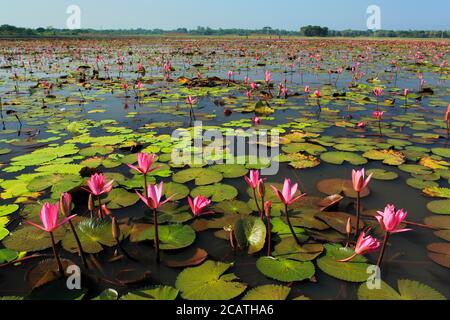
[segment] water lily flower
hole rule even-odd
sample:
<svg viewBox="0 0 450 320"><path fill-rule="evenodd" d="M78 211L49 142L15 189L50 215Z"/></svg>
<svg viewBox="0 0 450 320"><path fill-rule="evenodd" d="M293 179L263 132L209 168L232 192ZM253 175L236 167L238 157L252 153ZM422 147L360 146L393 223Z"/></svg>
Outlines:
<svg viewBox="0 0 450 320"><path fill-rule="evenodd" d="M380 267L382 263L387 244L389 240L391 235L397 233L401 233L411 231L411 229L401 229L400 226L407 218L407 212L402 209L396 210L394 205L389 204L383 211L377 211L378 215L376 217L382 228L385 232L385 236L383 246L378 261L377 266Z"/></svg>
<svg viewBox="0 0 450 320"><path fill-rule="evenodd" d="M245 177L245 180L250 187L251 189L255 189L258 187L261 180L260 177L260 172L257 170L251 170L249 174L249 177Z"/></svg>
<svg viewBox="0 0 450 320"><path fill-rule="evenodd" d="M348 262L352 260L358 256L358 255L362 255L370 253L376 251L380 246L380 242L375 238L362 232L359 237L355 248L355 254L350 257L346 259L341 260L338 262Z"/></svg>
<svg viewBox="0 0 450 320"><path fill-rule="evenodd" d="M320 90L316 90L314 93L314 95L317 97L315 98L320 98L321 97L321 93Z"/></svg>
<svg viewBox="0 0 450 320"><path fill-rule="evenodd" d="M304 92L307 94L311 93L310 92L310 86L305 86Z"/></svg>
<svg viewBox="0 0 450 320"><path fill-rule="evenodd" d="M366 127L366 123L364 122L359 122L357 125L358 128L363 129Z"/></svg>
<svg viewBox="0 0 450 320"><path fill-rule="evenodd" d="M410 92L410 90L406 88L405 90L404 88L403 94L406 98L409 94Z"/></svg>
<svg viewBox="0 0 450 320"><path fill-rule="evenodd" d="M231 79L233 76L233 71L229 71L227 72L228 80L232 80Z"/></svg>
<svg viewBox="0 0 450 320"><path fill-rule="evenodd" d="M76 215L69 216L60 221L58 220L60 203L58 202L54 205L49 203L45 203L42 208L40 214L40 219L42 223L42 226L35 223L31 221L24 222L35 227L50 234L52 245L54 255L58 265L59 271L62 277L66 276L60 259L57 253L56 249L56 245L53 233L55 231L60 227L69 221L73 219Z"/></svg>
<svg viewBox="0 0 450 320"><path fill-rule="evenodd" d="M107 183L106 184L105 178L103 174L94 174L87 182L89 189L88 191L92 194L98 197L111 191L113 187L114 180L112 180Z"/></svg>
<svg viewBox="0 0 450 320"><path fill-rule="evenodd" d="M254 82L251 83L251 88L253 91L257 89L258 87L258 85Z"/></svg>
<svg viewBox="0 0 450 320"><path fill-rule="evenodd" d="M358 234L360 227L361 202L361 194L362 190L366 188L370 182L372 178L373 174L369 175L366 179L365 170L366 169L363 169L358 171L354 170L352 172L352 180L353 188L357 194L357 218L355 226L355 236Z"/></svg>
<svg viewBox="0 0 450 320"><path fill-rule="evenodd" d="M173 196L169 198L164 201L160 201L163 195L164 186L164 182L162 182L158 185L148 185L147 190L148 197L145 197L138 192L136 191L137 194L144 203L150 208L155 210L160 208L163 205L170 201Z"/></svg>
<svg viewBox="0 0 450 320"><path fill-rule="evenodd" d="M250 101L252 97L252 92L251 91L247 91L246 94L247 97Z"/></svg>
<svg viewBox="0 0 450 320"><path fill-rule="evenodd" d="M60 227L75 217L77 215L72 215L67 217L60 221L58 221L59 210L60 204L58 201L55 205L49 203L45 203L42 208L40 214L40 219L43 225L39 225L31 221L26 221L26 223L31 225L41 230L46 232L51 233L55 231Z"/></svg>
<svg viewBox="0 0 450 320"><path fill-rule="evenodd" d="M377 97L378 97L382 96L383 92L383 89L378 87L379 88L375 88L373 91L374 95Z"/></svg>
<svg viewBox="0 0 450 320"><path fill-rule="evenodd" d="M187 100L185 101L190 105L192 105L196 103L195 99L191 96L188 96Z"/></svg>
<svg viewBox="0 0 450 320"><path fill-rule="evenodd" d="M366 179L365 174L365 169L358 170L360 171L354 170L352 172L352 181L354 190L358 193L360 193L363 189L367 187L370 182L372 178L373 174L369 175Z"/></svg>
<svg viewBox="0 0 450 320"><path fill-rule="evenodd" d="M272 76L270 72L267 70L265 72L265 81L268 85L269 84L271 80L271 76Z"/></svg>
<svg viewBox="0 0 450 320"><path fill-rule="evenodd" d="M293 185L290 179L286 178L283 186L283 190L279 191L275 186L271 185L272 188L276 195L285 206L285 213L287 222L291 232L298 245L300 242L297 236L290 220L288 206L303 198L307 194L301 194L300 196L294 197L298 189L298 184Z"/></svg>
<svg viewBox="0 0 450 320"><path fill-rule="evenodd" d="M373 115L377 120L381 120L385 112L381 111L375 111L373 114Z"/></svg>
<svg viewBox="0 0 450 320"><path fill-rule="evenodd" d="M190 196L189 198L188 196L188 202L195 217L196 216L201 216L215 213L212 211L204 211L204 209L210 205L212 201L205 197L200 195L201 196L197 196L193 201Z"/></svg>
<svg viewBox="0 0 450 320"><path fill-rule="evenodd" d="M296 202L305 196L307 194L303 194L294 198L295 195L298 189L298 185L297 183L293 185L290 179L286 178L283 187L282 191L279 191L275 186L271 186L273 190L282 203L286 205L290 205Z"/></svg>
<svg viewBox="0 0 450 320"><path fill-rule="evenodd" d="M252 119L252 121L254 125L260 125L262 121L261 122L261 118L257 117L256 117Z"/></svg>
<svg viewBox="0 0 450 320"><path fill-rule="evenodd" d="M137 167L133 165L128 165L130 168L142 174L147 174L159 168L160 166L153 168L152 167L154 163L155 158L155 154L138 153L137 158L138 162L138 166Z"/></svg>

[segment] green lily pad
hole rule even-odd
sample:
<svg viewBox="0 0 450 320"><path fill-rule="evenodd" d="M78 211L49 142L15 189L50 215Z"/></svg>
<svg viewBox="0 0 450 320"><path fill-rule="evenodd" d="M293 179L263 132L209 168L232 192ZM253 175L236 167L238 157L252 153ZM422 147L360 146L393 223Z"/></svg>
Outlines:
<svg viewBox="0 0 450 320"><path fill-rule="evenodd" d="M358 256L350 262L338 262L341 260L348 258L354 254L353 250L349 248L345 248L338 244L325 244L326 254L317 260L317 264L320 269L327 274L338 279L351 282L366 282L370 275L367 271L370 266L367 262L367 259L362 256Z"/></svg>
<svg viewBox="0 0 450 320"><path fill-rule="evenodd" d="M410 187L415 188L421 190L427 188L435 187L439 186L439 184L433 181L430 181L422 180L414 178L411 178L406 181L406 182Z"/></svg>
<svg viewBox="0 0 450 320"><path fill-rule="evenodd" d="M300 152L306 152L311 155L316 156L327 151L327 149L322 146L313 144L311 143L290 143L282 147L283 152L287 153L292 154Z"/></svg>
<svg viewBox="0 0 450 320"><path fill-rule="evenodd" d="M182 298L188 300L230 300L237 297L245 291L248 286L240 281L233 273L224 274L228 269L232 267L232 264L210 261L206 261L204 264L198 267L188 268L181 272L177 278L176 283L176 288L180 290Z"/></svg>
<svg viewBox="0 0 450 320"><path fill-rule="evenodd" d="M435 214L446 215L450 214L450 200L441 200L437 201L433 201L427 204L427 209Z"/></svg>
<svg viewBox="0 0 450 320"><path fill-rule="evenodd" d="M245 215L243 216L248 215L252 213L253 211L248 205L247 203L242 201L236 200L230 200L228 201L224 201L217 204L212 207L213 211L217 213L229 214L233 213L234 214Z"/></svg>
<svg viewBox="0 0 450 320"><path fill-rule="evenodd" d="M6 216L11 214L15 212L19 209L19 206L16 204L12 204L10 205L0 205L0 217Z"/></svg>
<svg viewBox="0 0 450 320"><path fill-rule="evenodd" d="M225 178L238 178L247 175L249 170L243 165L237 164L223 164L219 165L215 165L209 168L220 172L223 176Z"/></svg>
<svg viewBox="0 0 450 320"><path fill-rule="evenodd" d="M401 170L412 174L421 174L425 175L428 174L432 174L432 173L429 168L420 165L410 164L404 164L397 167Z"/></svg>
<svg viewBox="0 0 450 320"><path fill-rule="evenodd" d="M428 187L423 190L423 192L429 196L433 197L444 198L450 199L450 189L448 188L440 188L437 186L433 186L435 187Z"/></svg>
<svg viewBox="0 0 450 320"><path fill-rule="evenodd" d="M311 279L315 273L315 268L312 262L304 262L282 258L265 257L261 257L257 262L257 267L259 271L269 278L277 280L283 282L293 282L302 281L307 279Z"/></svg>
<svg viewBox="0 0 450 320"><path fill-rule="evenodd" d="M171 182L164 184L164 195L168 198L172 197L171 200L176 201L184 199L189 195L190 191L188 187L182 184Z"/></svg>
<svg viewBox="0 0 450 320"><path fill-rule="evenodd" d="M223 178L223 175L219 172L215 170L211 169L197 168L191 168L179 172L174 174L172 178L174 182L183 184L191 181L195 181L195 184L199 186L204 186L220 182Z"/></svg>
<svg viewBox="0 0 450 320"><path fill-rule="evenodd" d="M52 247L51 239L48 233L36 228L33 226L26 225L21 227L13 232L3 241L3 245L7 248L20 252L24 251L29 252L35 252L44 250ZM58 243L64 236L65 232L65 228L60 228L54 232L55 242Z"/></svg>
<svg viewBox="0 0 450 320"><path fill-rule="evenodd" d="M433 153L434 154L442 157L449 158L450 158L450 149L448 148L435 148L431 150Z"/></svg>
<svg viewBox="0 0 450 320"><path fill-rule="evenodd" d="M366 284L362 284L358 290L358 296L359 300L446 300L446 298L440 293L434 289L428 286L416 281L408 280L398 280L398 286L399 292L398 292L383 281L381 281L381 288L379 289L370 290Z"/></svg>
<svg viewBox="0 0 450 320"><path fill-rule="evenodd" d="M438 229L446 230L450 230L450 217L444 216L433 216L425 218L425 223L426 225L434 227Z"/></svg>
<svg viewBox="0 0 450 320"><path fill-rule="evenodd" d="M281 240L281 242L275 246L275 250L273 253L273 257L282 257L288 259L296 260L301 261L311 261L316 259L324 250L323 244L305 244L301 246L297 244L293 237L289 237Z"/></svg>
<svg viewBox="0 0 450 320"><path fill-rule="evenodd" d="M344 163L344 162L348 162L353 165L357 166L366 164L369 161L363 157L355 153L347 152L328 152L321 154L321 160L328 163L333 164L340 165Z"/></svg>
<svg viewBox="0 0 450 320"><path fill-rule="evenodd" d="M15 260L18 256L18 252L14 250L8 249L0 249L0 263L10 262Z"/></svg>
<svg viewBox="0 0 450 320"><path fill-rule="evenodd" d="M193 244L196 238L196 234L192 227L186 225L178 224L174 224L170 225L160 225L158 228L160 247L161 250L175 250L182 249L188 247ZM153 225L140 224L142 225L133 225L129 231L130 237L131 242L152 241L154 240L154 229Z"/></svg>
<svg viewBox="0 0 450 320"><path fill-rule="evenodd" d="M388 165L397 166L402 164L405 163L406 159L405 155L400 152L392 150L369 150L363 154L363 158L364 157L371 160L376 160L380 161L383 160L383 163Z"/></svg>
<svg viewBox="0 0 450 320"><path fill-rule="evenodd" d="M154 286L154 287L143 289L132 291L121 297L120 300L129 300L133 301L144 300L148 300L167 301L176 300L179 293L179 290L169 286Z"/></svg>
<svg viewBox="0 0 450 320"><path fill-rule="evenodd" d="M252 254L256 253L260 251L264 248L267 233L266 226L263 221L259 218L253 217L245 217L238 220L235 225L233 230L239 247L244 249L248 248L248 254Z"/></svg>
<svg viewBox="0 0 450 320"><path fill-rule="evenodd" d="M179 206L177 202L168 202L162 206L158 209L159 223L183 223L193 219L194 218L188 205L183 206Z"/></svg>
<svg viewBox="0 0 450 320"><path fill-rule="evenodd" d="M112 224L104 221L100 222L96 220L84 219L75 224L76 231L82 245L83 249L86 253L99 253L104 249L103 246L110 247L116 246L116 241L112 235ZM62 245L65 250L74 253L78 253L78 247L74 236L70 229L62 240Z"/></svg>
<svg viewBox="0 0 450 320"><path fill-rule="evenodd" d="M200 195L209 198L214 202L221 202L227 200L232 200L238 196L238 190L234 187L229 185L223 184L215 184L208 186L201 186L196 188L191 191L191 196L194 198Z"/></svg>
<svg viewBox="0 0 450 320"><path fill-rule="evenodd" d="M69 192L78 187L82 185L83 179L78 175L50 174L52 175L47 175L39 176L33 179L29 182L27 186L28 190L34 192L38 192L43 191L51 187L52 195L52 199L58 199L63 192Z"/></svg>
<svg viewBox="0 0 450 320"><path fill-rule="evenodd" d="M395 172L388 171L381 169L369 169L371 170L367 170L366 173L368 175L372 174L372 178L376 180L381 180L388 181L395 180L400 176Z"/></svg>
<svg viewBox="0 0 450 320"><path fill-rule="evenodd" d="M291 288L285 286L273 285L264 285L255 288L251 290L244 296L242 300L259 301L282 301L286 300L291 290Z"/></svg>
<svg viewBox="0 0 450 320"><path fill-rule="evenodd" d="M106 289L96 297L91 300L109 301L113 301L118 300L118 297L119 295L117 291L113 289Z"/></svg>
<svg viewBox="0 0 450 320"><path fill-rule="evenodd" d="M131 193L124 189L120 189L116 188L111 191L105 199L104 201L109 209L119 209L129 207L135 205L139 200L139 196L135 193Z"/></svg>
<svg viewBox="0 0 450 320"><path fill-rule="evenodd" d="M328 195L332 195L344 193L348 197L353 198L357 198L357 192L353 189L353 185L351 180L337 179L328 179L318 182L317 189L321 192ZM367 197L370 193L370 189L367 187L361 191L361 198Z"/></svg>
<svg viewBox="0 0 450 320"><path fill-rule="evenodd" d="M82 300L85 295L87 290L83 288L79 290L77 289L72 290L68 289L67 284L67 280L62 278L55 281L49 283L32 291L30 295L26 297L27 300L50 301L63 301L78 300Z"/></svg>

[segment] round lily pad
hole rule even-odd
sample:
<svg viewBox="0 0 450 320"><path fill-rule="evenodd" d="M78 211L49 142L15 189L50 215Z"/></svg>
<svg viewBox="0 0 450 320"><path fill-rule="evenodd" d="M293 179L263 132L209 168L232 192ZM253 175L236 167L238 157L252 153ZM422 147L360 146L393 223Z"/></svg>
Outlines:
<svg viewBox="0 0 450 320"><path fill-rule="evenodd" d="M203 197L211 198L212 201L217 202L221 202L227 200L232 200L238 196L238 190L234 187L229 185L223 184L216 184L209 186L201 186L196 188L191 191L191 196L194 198L200 195L205 196Z"/></svg>
<svg viewBox="0 0 450 320"><path fill-rule="evenodd" d="M414 178L411 178L406 181L406 182L409 186L417 189L421 190L425 188L434 187L439 186L439 184L433 181L430 181L422 180Z"/></svg>
<svg viewBox="0 0 450 320"><path fill-rule="evenodd" d="M449 158L450 158L450 149L448 148L435 148L431 150L434 154L442 157Z"/></svg>
<svg viewBox="0 0 450 320"><path fill-rule="evenodd" d="M256 253L260 251L264 248L267 233L266 226L263 221L259 218L253 217L245 217L238 220L235 224L233 229L235 237L240 248L247 249L248 247L248 254L252 254Z"/></svg>
<svg viewBox="0 0 450 320"><path fill-rule="evenodd" d="M137 194L135 193L128 192L128 191L124 189L116 188L111 191L105 199L104 202L107 203L107 207L110 209L119 209L128 207L132 206L138 202L139 198Z"/></svg>
<svg viewBox="0 0 450 320"><path fill-rule="evenodd" d="M259 271L269 278L277 280L283 282L292 282L301 281L312 278L315 273L315 268L312 262L303 262L284 258L262 257L257 261L257 267Z"/></svg>
<svg viewBox="0 0 450 320"><path fill-rule="evenodd" d="M0 205L0 217L6 216L11 214L15 212L19 209L19 206L16 204L12 204L10 205Z"/></svg>
<svg viewBox="0 0 450 320"><path fill-rule="evenodd" d="M174 182L179 183L186 183L191 181L195 181L195 185L202 186L213 184L222 181L223 177L221 173L217 171L212 169L196 168L191 168L179 172L174 174L172 178Z"/></svg>
<svg viewBox="0 0 450 320"><path fill-rule="evenodd" d="M369 275L367 271L370 266L367 262L367 259L362 256L358 256L350 262L338 262L341 260L348 258L354 254L353 250L349 248L345 248L338 244L325 244L326 254L317 260L317 264L320 269L327 274L338 279L351 282L367 282Z"/></svg>
<svg viewBox="0 0 450 320"><path fill-rule="evenodd" d="M273 285L264 285L255 288L251 290L244 296L242 300L261 301L269 300L274 301L281 301L286 300L291 290L291 288L285 286Z"/></svg>
<svg viewBox="0 0 450 320"><path fill-rule="evenodd" d="M26 225L16 230L7 237L3 242L3 244L6 248L21 252L24 251L30 252L34 252L44 250L52 247L50 235L48 233L36 228L33 226ZM60 228L54 232L55 242L59 242L63 237L65 233L65 228Z"/></svg>
<svg viewBox="0 0 450 320"><path fill-rule="evenodd" d="M328 152L321 154L321 160L328 163L333 164L340 165L344 163L344 162L348 162L353 165L357 166L366 164L369 161L363 157L355 153L347 152Z"/></svg>
<svg viewBox="0 0 450 320"><path fill-rule="evenodd" d="M171 200L176 201L184 199L189 195L190 191L188 187L182 184L171 182L164 184L164 190L166 198L170 198L171 196Z"/></svg>
<svg viewBox="0 0 450 320"><path fill-rule="evenodd" d="M433 201L427 204L427 206L428 210L436 214L438 214L445 215L450 214L450 200L439 200L437 201Z"/></svg>
<svg viewBox="0 0 450 320"><path fill-rule="evenodd" d="M376 180L383 180L388 181L397 179L399 176L396 172L388 171L381 169L371 169L366 171L366 172L368 175L372 174L372 178Z"/></svg>
<svg viewBox="0 0 450 320"><path fill-rule="evenodd" d="M365 284L361 285L358 290L358 296L359 300L446 300L446 298L440 293L434 289L417 281L405 280L399 280L398 285L399 293L382 280L380 289L371 289Z"/></svg>
<svg viewBox="0 0 450 320"><path fill-rule="evenodd" d="M166 301L175 300L179 294L179 290L169 286L156 286L152 287L138 290L132 291L121 297L120 300L130 300L134 301L143 300L151 300Z"/></svg>
<svg viewBox="0 0 450 320"><path fill-rule="evenodd" d="M247 287L247 285L239 281L239 279L232 273L224 274L228 269L232 267L232 264L211 261L207 261L199 267L187 268L178 275L176 282L176 288L180 290L182 298L188 300L230 300L237 297L244 292Z"/></svg>
<svg viewBox="0 0 450 320"><path fill-rule="evenodd" d="M332 195L344 193L348 197L353 198L357 198L357 194L353 187L352 181L348 180L340 179L328 179L318 182L317 189L321 192L328 195ZM367 187L361 191L361 198L367 197L370 193L370 189Z"/></svg>
<svg viewBox="0 0 450 320"><path fill-rule="evenodd" d="M219 165L216 165L209 168L215 170L222 174L224 178L238 178L247 175L249 170L243 165L237 164L223 164Z"/></svg>
<svg viewBox="0 0 450 320"><path fill-rule="evenodd" d="M221 213L228 214L232 213L234 214L247 215L251 214L253 211L248 205L247 203L242 201L236 200L230 200L228 201L224 201L217 204L212 207L213 211L217 213Z"/></svg>

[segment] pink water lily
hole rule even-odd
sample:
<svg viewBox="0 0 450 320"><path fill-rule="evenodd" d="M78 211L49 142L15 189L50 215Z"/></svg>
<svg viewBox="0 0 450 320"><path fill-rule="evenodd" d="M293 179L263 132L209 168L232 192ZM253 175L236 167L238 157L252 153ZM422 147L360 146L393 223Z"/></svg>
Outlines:
<svg viewBox="0 0 450 320"><path fill-rule="evenodd" d="M186 102L190 105L192 105L196 103L196 101L192 96L188 96L188 99L187 97Z"/></svg>
<svg viewBox="0 0 450 320"><path fill-rule="evenodd" d="M401 233L411 231L411 229L401 229L400 226L407 218L407 212L402 209L396 210L395 206L390 204L382 211L378 211L376 218L379 222L382 228L385 232L385 236L382 248L377 264L378 267L381 267L384 256L386 249L388 243L391 235L397 233Z"/></svg>
<svg viewBox="0 0 450 320"><path fill-rule="evenodd" d="M160 201L163 195L164 186L164 182L162 182L158 185L148 185L147 190L148 198L142 195L138 192L136 192L137 194L144 203L150 208L155 210L159 208L163 205L170 201L173 197L173 196L169 198L164 201Z"/></svg>
<svg viewBox="0 0 450 320"><path fill-rule="evenodd" d="M155 156L154 154L138 153L137 158L138 162L138 166L137 167L133 165L128 165L130 168L138 172L143 174L147 174L159 168L161 166L159 166L152 168L153 163L154 165Z"/></svg>
<svg viewBox="0 0 450 320"><path fill-rule="evenodd" d="M295 197L295 195L298 189L298 184L292 184L291 180L287 178L286 177L283 187L282 191L279 191L275 186L271 185L272 188L275 193L282 203L286 205L290 205L296 202L305 196L307 194L303 194L299 196Z"/></svg>
<svg viewBox="0 0 450 320"><path fill-rule="evenodd" d="M245 177L244 176L245 180L250 187L252 189L256 189L259 185L261 181L260 176L260 172L257 170L251 170L249 174L249 177Z"/></svg>
<svg viewBox="0 0 450 320"><path fill-rule="evenodd" d="M114 180L109 181L111 182L106 183L105 178L103 174L94 174L87 182L89 189L88 191L92 194L98 197L100 195L109 193L112 189L113 187Z"/></svg>
<svg viewBox="0 0 450 320"><path fill-rule="evenodd" d="M379 88L375 88L373 92L376 97L378 97L382 96L383 92L383 89L378 87Z"/></svg>
<svg viewBox="0 0 450 320"><path fill-rule="evenodd" d="M348 262L352 260L358 256L358 255L362 255L370 253L376 251L380 246L380 242L375 238L362 232L359 237L355 248L355 254L350 257L346 259L341 260L338 262Z"/></svg>
<svg viewBox="0 0 450 320"><path fill-rule="evenodd" d="M400 233L404 232L411 231L411 229L399 229L400 224L407 218L407 212L402 209L396 211L395 207L392 205L388 205L383 211L378 211L376 218L385 232L394 233Z"/></svg>
<svg viewBox="0 0 450 320"><path fill-rule="evenodd" d="M445 121L450 122L450 105L449 103L448 107L445 117Z"/></svg>
<svg viewBox="0 0 450 320"><path fill-rule="evenodd" d="M64 220L58 221L60 203L58 202L54 205L49 203L45 203L42 208L40 214L40 218L42 225L37 224L31 221L24 222L46 232L51 233L53 232L66 223L75 217L77 215L72 215L63 219Z"/></svg>
<svg viewBox="0 0 450 320"><path fill-rule="evenodd" d="M304 92L308 94L310 93L310 86L305 86Z"/></svg>
<svg viewBox="0 0 450 320"><path fill-rule="evenodd" d="M261 118L257 117L256 117L252 119L253 124L256 125L260 125L262 121Z"/></svg>
<svg viewBox="0 0 450 320"><path fill-rule="evenodd" d="M384 112L380 111L375 111L373 114L374 118L378 119L376 120L381 120L384 114Z"/></svg>
<svg viewBox="0 0 450 320"><path fill-rule="evenodd" d="M208 207L211 203L212 201L205 197L200 195L201 196L197 196L193 201L190 196L189 198L188 196L188 202L195 217L206 215L215 213L212 211L204 211L204 209Z"/></svg>
<svg viewBox="0 0 450 320"><path fill-rule="evenodd" d="M370 182L372 178L373 174L371 174L366 178L365 172L365 168L360 170L353 170L352 173L352 181L353 187L356 192L360 192L365 188L367 187Z"/></svg>

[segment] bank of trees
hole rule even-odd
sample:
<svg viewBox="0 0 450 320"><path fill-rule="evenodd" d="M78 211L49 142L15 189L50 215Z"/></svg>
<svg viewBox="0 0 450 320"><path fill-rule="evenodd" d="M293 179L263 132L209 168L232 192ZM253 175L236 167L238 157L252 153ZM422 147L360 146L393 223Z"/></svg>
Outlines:
<svg viewBox="0 0 450 320"><path fill-rule="evenodd" d="M353 30L344 30L338 31L334 30L330 30L326 27L314 26L307 26L303 27L298 31L291 31L279 29L274 29L268 26L261 29L256 29L252 30L248 29L233 28L229 29L213 29L209 27L198 27L195 29L180 28L172 30L153 29L106 30L82 29L78 30L56 29L51 27L34 29L17 27L9 25L2 25L0 28L0 37L53 37L57 36L61 37L104 36L135 36L175 34L203 36L217 36L238 35L242 36L259 35L272 36L276 37L281 36L329 37L387 37L418 38L450 38L450 30L444 31L422 31L418 30L400 31L385 30L373 31L367 30L363 31Z"/></svg>

